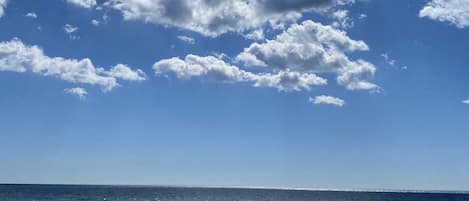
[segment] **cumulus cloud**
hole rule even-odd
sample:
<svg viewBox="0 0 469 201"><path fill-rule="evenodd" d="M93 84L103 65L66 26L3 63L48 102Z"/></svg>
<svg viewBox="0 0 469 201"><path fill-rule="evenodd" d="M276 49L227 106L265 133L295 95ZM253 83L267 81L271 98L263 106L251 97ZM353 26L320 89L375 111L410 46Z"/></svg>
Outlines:
<svg viewBox="0 0 469 201"><path fill-rule="evenodd" d="M86 58L80 60L74 59L68 59L60 57L50 57L44 54L43 50L37 46L32 46L26 45L18 39L14 39L6 42L0 42L0 71L8 71L21 73L30 72L44 76L49 76L56 77L65 81L73 83L87 84L100 86L105 91L109 91L118 86L119 86L118 79L133 81L145 80L144 74L140 69L133 70L126 66L121 64L119 64L113 67L109 71L99 67L95 67L91 60Z"/></svg>
<svg viewBox="0 0 469 201"><path fill-rule="evenodd" d="M246 71L232 65L228 64L222 60L213 56L209 56L203 57L195 55L187 55L184 60L176 57L160 60L153 65L153 69L157 75L165 75L169 73L174 74L177 78L184 79L189 79L193 77L202 77L208 79L229 83L252 83L253 86L258 87L272 87L277 89L280 91L294 91L309 90L312 86L319 85L323 85L327 84L327 80L323 78L319 77L312 73L303 73L287 71L280 71L276 73L262 73L258 74Z"/></svg>
<svg viewBox="0 0 469 201"><path fill-rule="evenodd" d="M263 43L253 43L237 56L236 60L245 64L245 66L256 67L269 68L302 72L322 73L325 72L337 74L337 80L339 84L346 86L347 89L355 90L362 89L367 90L377 88L377 85L366 81L373 78L376 70L375 66L367 61L361 60L352 61L348 58L347 53L357 51L367 51L369 48L365 42L354 40L348 37L345 32L310 20L307 20L300 24L294 24L285 31L277 36L273 40L269 40Z"/></svg>
<svg viewBox="0 0 469 201"><path fill-rule="evenodd" d="M469 99L465 99L467 100L463 100L462 103L465 104L469 104Z"/></svg>
<svg viewBox="0 0 469 201"><path fill-rule="evenodd" d="M144 81L146 76L144 72L140 69L133 70L129 67L127 65L121 64L117 64L117 65L113 67L108 71L104 72L106 74L112 77L124 80L131 81Z"/></svg>
<svg viewBox="0 0 469 201"><path fill-rule="evenodd" d="M0 18L4 15L5 9L7 5L8 1L7 3L7 0L0 0Z"/></svg>
<svg viewBox="0 0 469 201"><path fill-rule="evenodd" d="M195 39L194 38L182 35L177 36L178 39L184 42L189 44L193 44L195 43Z"/></svg>
<svg viewBox="0 0 469 201"><path fill-rule="evenodd" d="M423 18L424 17L434 20L437 20L443 22L447 22L459 28L464 28L469 26L469 1L465 0L432 0L425 5L419 12L419 17Z"/></svg>
<svg viewBox="0 0 469 201"><path fill-rule="evenodd" d="M330 96L323 95L319 95L321 96L311 97L309 98L309 102L313 103L314 104L325 104L332 105L336 106L341 107L345 105L345 101L339 98Z"/></svg>
<svg viewBox="0 0 469 201"><path fill-rule="evenodd" d="M38 17L36 13L32 12L28 12L30 13L25 14L25 17L34 18L34 19Z"/></svg>
<svg viewBox="0 0 469 201"><path fill-rule="evenodd" d="M92 8L97 5L97 4L96 0L66 0L68 3L81 7L89 9Z"/></svg>
<svg viewBox="0 0 469 201"><path fill-rule="evenodd" d="M70 88L64 89L64 92L71 95L77 96L81 99L84 99L88 93L84 88L76 87L74 88Z"/></svg>
<svg viewBox="0 0 469 201"><path fill-rule="evenodd" d="M246 0L231 1L217 0L112 0L108 0L104 5L121 12L125 20L140 20L151 23L172 26L200 33L206 36L214 37L229 32L236 32L240 33L249 32L267 26L281 27L283 24L295 21L301 17L303 12L312 11L320 12L328 9L334 6L353 2L353 0Z"/></svg>

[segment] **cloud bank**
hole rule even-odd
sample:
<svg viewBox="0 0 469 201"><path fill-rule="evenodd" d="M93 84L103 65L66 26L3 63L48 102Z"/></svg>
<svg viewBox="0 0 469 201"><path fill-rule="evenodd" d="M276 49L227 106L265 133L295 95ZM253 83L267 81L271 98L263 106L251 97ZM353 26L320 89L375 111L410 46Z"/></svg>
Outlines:
<svg viewBox="0 0 469 201"><path fill-rule="evenodd" d="M338 5L342 5L355 2L351 0L246 0L231 1L217 0L115 0L108 0L104 5L121 12L125 20L140 20L145 22L167 26L171 26L200 33L206 36L215 37L228 32L236 32L241 33L267 26L278 27L282 27L285 23L297 21L301 17L303 12L323 12L330 8Z"/></svg>

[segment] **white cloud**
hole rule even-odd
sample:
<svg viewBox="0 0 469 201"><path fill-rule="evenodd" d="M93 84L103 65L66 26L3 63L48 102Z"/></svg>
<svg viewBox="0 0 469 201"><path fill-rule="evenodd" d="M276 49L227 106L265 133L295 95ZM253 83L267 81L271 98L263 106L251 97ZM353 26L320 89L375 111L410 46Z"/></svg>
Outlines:
<svg viewBox="0 0 469 201"><path fill-rule="evenodd" d="M261 29L256 29L258 30L254 30L244 35L245 38L252 40L263 40L265 38L264 33L265 32Z"/></svg>
<svg viewBox="0 0 469 201"><path fill-rule="evenodd" d="M0 0L0 18L3 16L8 2L6 1L8 0Z"/></svg>
<svg viewBox="0 0 469 201"><path fill-rule="evenodd" d="M225 63L224 61L212 56L203 57L195 55L187 55L184 60L176 57L168 59L160 60L153 65L153 69L157 75L165 75L172 72L177 78L184 79L189 79L193 77L201 77L227 83L238 83L243 82L252 83L253 86L258 87L272 87L276 88L280 91L294 91L309 90L312 86L319 85L326 85L328 81L323 78L319 77L312 73L304 73L285 71L280 71L274 74L266 73L257 74L243 70L235 66Z"/></svg>
<svg viewBox="0 0 469 201"><path fill-rule="evenodd" d="M384 58L385 62L386 63L390 65L391 66L395 66L396 60L390 58L388 54L389 53L384 53L380 55Z"/></svg>
<svg viewBox="0 0 469 201"><path fill-rule="evenodd" d="M74 59L68 59L60 57L50 57L45 55L42 49L37 46L32 46L26 45L18 39L14 39L6 42L0 42L0 71L10 71L19 73L30 72L44 76L53 76L68 82L75 83L95 85L99 86L105 91L109 91L118 86L119 86L118 79L134 81L137 80L144 80L143 73L141 70L132 70L127 66L120 64L116 65L109 71L99 67L95 67L90 59L86 58L80 60Z"/></svg>
<svg viewBox="0 0 469 201"><path fill-rule="evenodd" d="M25 17L34 18L34 19L38 17L36 13L32 12L28 12L30 13L25 14Z"/></svg>
<svg viewBox="0 0 469 201"><path fill-rule="evenodd" d="M360 14L358 18L361 20L366 18L369 17L365 14L363 13L361 14Z"/></svg>
<svg viewBox="0 0 469 201"><path fill-rule="evenodd" d="M247 66L269 68L284 70L303 72L321 73L325 72L337 74L337 80L339 84L346 86L347 89L356 90L362 89L366 90L375 89L379 86L366 81L373 78L376 70L373 64L363 60L359 60L353 61L348 58L347 53L357 51L367 51L368 47L365 42L353 40L347 36L345 32L334 28L330 26L325 26L307 19L301 24L295 24L282 33L277 36L273 40L269 40L263 43L253 43L235 58L242 62Z"/></svg>
<svg viewBox="0 0 469 201"><path fill-rule="evenodd" d="M469 99L465 99L467 100L463 100L462 103L465 104L469 104Z"/></svg>
<svg viewBox="0 0 469 201"><path fill-rule="evenodd" d="M339 98L330 96L322 95L312 98L311 96L308 101L314 104L325 104L332 105L336 106L341 107L345 105L345 101Z"/></svg>
<svg viewBox="0 0 469 201"><path fill-rule="evenodd" d="M113 67L108 71L104 73L112 77L117 78L124 80L131 81L144 81L146 76L144 72L140 69L133 70L129 67L127 65L121 64L117 64L117 65Z"/></svg>
<svg viewBox="0 0 469 201"><path fill-rule="evenodd" d="M182 35L177 36L178 39L184 42L189 44L193 44L195 43L195 39L194 38Z"/></svg>
<svg viewBox="0 0 469 201"><path fill-rule="evenodd" d="M100 24L100 22L98 20L94 19L91 20L92 25L97 26L101 25Z"/></svg>
<svg viewBox="0 0 469 201"><path fill-rule="evenodd" d="M64 92L68 94L77 96L81 99L84 99L88 93L84 88L76 87L74 88L70 88L64 89Z"/></svg>
<svg viewBox="0 0 469 201"><path fill-rule="evenodd" d="M338 10L332 13L332 18L336 20L332 25L335 27L345 29L353 27L354 25L353 21L352 21L348 15L348 12L350 11L344 10Z"/></svg>
<svg viewBox="0 0 469 201"><path fill-rule="evenodd" d="M69 34L76 32L79 28L69 24L65 24L63 28L66 33Z"/></svg>
<svg viewBox="0 0 469 201"><path fill-rule="evenodd" d="M318 1L304 0L239 0L235 1L213 0L110 0L103 4L121 12L125 20L140 20L151 23L172 26L200 33L206 36L215 37L224 33L231 32L236 32L240 33L249 32L267 26L277 27L289 22L293 22L300 18L303 12L317 11L318 12L324 11L336 5L341 5L353 2L353 0L322 0Z"/></svg>
<svg viewBox="0 0 469 201"><path fill-rule="evenodd" d="M443 22L447 22L454 25L459 28L464 28L469 26L469 0L433 0L429 2L420 10L419 15L420 18L426 17L433 20L437 20Z"/></svg>
<svg viewBox="0 0 469 201"><path fill-rule="evenodd" d="M76 40L80 39L80 37L76 35L73 34L79 29L79 28L69 24L65 24L63 28L65 33L68 35L71 40Z"/></svg>
<svg viewBox="0 0 469 201"><path fill-rule="evenodd" d="M75 5L81 7L89 9L97 5L97 4L96 0L66 0L67 2Z"/></svg>

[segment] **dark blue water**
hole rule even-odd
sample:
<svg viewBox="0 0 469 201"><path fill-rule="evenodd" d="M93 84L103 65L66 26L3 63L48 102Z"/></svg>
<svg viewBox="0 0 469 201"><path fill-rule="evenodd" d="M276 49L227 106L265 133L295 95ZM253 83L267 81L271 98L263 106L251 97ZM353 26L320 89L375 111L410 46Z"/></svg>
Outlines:
<svg viewBox="0 0 469 201"><path fill-rule="evenodd" d="M149 187L151 186L100 186L56 185L0 185L0 201L86 201L90 200L99 201L198 201L465 201L469 201L469 194L443 193L405 193L361 192L316 191L284 190L250 189L205 188Z"/></svg>

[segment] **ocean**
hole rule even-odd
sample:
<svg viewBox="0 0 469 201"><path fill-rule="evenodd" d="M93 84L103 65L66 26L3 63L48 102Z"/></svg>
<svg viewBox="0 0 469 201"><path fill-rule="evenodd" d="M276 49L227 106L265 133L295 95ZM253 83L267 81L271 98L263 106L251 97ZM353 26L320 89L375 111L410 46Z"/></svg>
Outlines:
<svg viewBox="0 0 469 201"><path fill-rule="evenodd" d="M0 201L108 201L465 201L469 201L469 194L460 193L456 193L404 192L367 192L345 191L329 191L295 190L255 189L231 188L211 188L177 187L137 186L108 186L78 185L0 185Z"/></svg>

